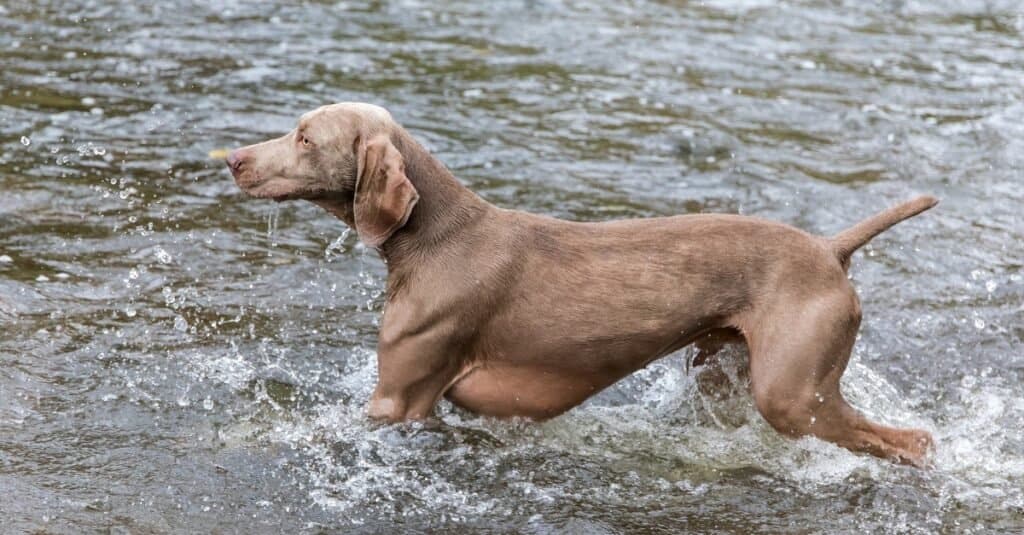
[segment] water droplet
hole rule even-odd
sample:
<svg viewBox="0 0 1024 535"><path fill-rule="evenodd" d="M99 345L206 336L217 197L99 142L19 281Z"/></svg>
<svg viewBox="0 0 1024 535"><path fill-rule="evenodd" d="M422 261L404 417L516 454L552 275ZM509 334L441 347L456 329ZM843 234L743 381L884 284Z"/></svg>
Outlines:
<svg viewBox="0 0 1024 535"><path fill-rule="evenodd" d="M22 145L27 146L31 145L32 141L29 137L23 135L20 139Z"/></svg>
<svg viewBox="0 0 1024 535"><path fill-rule="evenodd" d="M985 283L986 290L990 293L994 292L997 288L998 287L998 283L994 280L990 280Z"/></svg>
<svg viewBox="0 0 1024 535"><path fill-rule="evenodd" d="M345 241L349 235L351 229L345 229L340 236L331 242L325 249L324 253L325 259L329 261L334 257L343 253L347 250L344 244Z"/></svg>
<svg viewBox="0 0 1024 535"><path fill-rule="evenodd" d="M188 330L189 326L188 322L180 315L175 317L174 322L174 326L175 330L182 332L186 332Z"/></svg>
<svg viewBox="0 0 1024 535"><path fill-rule="evenodd" d="M214 403L212 399L208 397L206 397L203 402L203 408L207 410L212 410L214 406Z"/></svg>
<svg viewBox="0 0 1024 535"><path fill-rule="evenodd" d="M276 232L278 228L279 219L280 211L280 206L278 205L273 207L272 211L267 215L267 237L272 238ZM271 244L276 246L276 242Z"/></svg>
<svg viewBox="0 0 1024 535"><path fill-rule="evenodd" d="M168 252L161 247L157 247L154 253L158 261L164 264L168 264L172 262L173 258Z"/></svg>
<svg viewBox="0 0 1024 535"><path fill-rule="evenodd" d="M979 330L983 330L986 326L986 324L984 320L980 318L975 318L974 321L974 326Z"/></svg>

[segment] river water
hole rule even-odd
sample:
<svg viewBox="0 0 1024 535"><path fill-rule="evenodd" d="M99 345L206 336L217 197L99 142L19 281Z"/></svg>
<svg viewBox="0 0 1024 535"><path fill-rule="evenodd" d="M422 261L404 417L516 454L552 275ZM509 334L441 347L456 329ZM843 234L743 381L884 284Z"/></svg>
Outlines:
<svg viewBox="0 0 1024 535"><path fill-rule="evenodd" d="M0 4L0 514L6 532L417 532L447 529L479 532L1020 532L1024 527L1024 49L1024 12L1017 1L815 0L391 2L312 2L274 8L262 3L17 1ZM441 404L435 423L392 426L371 425L362 410L376 377L374 352L385 268L343 226L312 205L244 199L215 152L284 133L304 110L343 99L383 104L466 183L494 204L585 221L711 211L752 214L828 234L915 193L935 193L942 205L884 234L854 258L851 276L863 299L865 321L843 388L857 407L880 421L931 429L938 444L933 468L922 471L852 454L817 440L783 440L758 417L738 371L746 355L734 350L717 369L687 373L684 353L657 363L560 418L541 424L488 420ZM707 388L701 377L728 377L727 387Z"/></svg>

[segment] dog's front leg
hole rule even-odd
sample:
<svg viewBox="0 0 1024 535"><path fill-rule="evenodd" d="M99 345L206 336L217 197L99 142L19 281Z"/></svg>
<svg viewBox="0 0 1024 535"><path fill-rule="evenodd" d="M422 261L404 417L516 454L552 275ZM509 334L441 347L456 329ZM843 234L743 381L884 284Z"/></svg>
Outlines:
<svg viewBox="0 0 1024 535"><path fill-rule="evenodd" d="M461 369L460 361L449 343L430 332L387 340L383 335L378 348L378 363L379 379L367 408L368 415L373 419L394 422L427 418L432 415L435 405L458 376Z"/></svg>

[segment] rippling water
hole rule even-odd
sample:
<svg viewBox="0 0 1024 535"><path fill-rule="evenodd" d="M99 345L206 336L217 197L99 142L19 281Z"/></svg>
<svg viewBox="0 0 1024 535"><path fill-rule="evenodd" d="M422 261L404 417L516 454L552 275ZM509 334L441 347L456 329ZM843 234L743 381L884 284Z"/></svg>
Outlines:
<svg viewBox="0 0 1024 535"><path fill-rule="evenodd" d="M271 9L260 3L9 2L0 6L0 509L5 531L253 532L278 530L364 532L419 531L450 527L499 532L764 531L783 532L1018 532L1024 528L1024 86L1024 15L1018 1L854 1L564 2L537 0L518 2L319 2ZM442 404L439 422L383 427L367 423L361 410L375 380L374 352L384 270L344 227L312 206L245 200L209 151L258 141L287 130L302 111L340 99L382 103L472 188L497 205L586 220L702 212L752 213L827 234L916 192L940 195L941 206L883 235L854 260L852 276L862 296L866 319L844 386L854 403L876 419L931 429L939 446L933 470L921 471L855 455L815 440L784 441L760 420L736 371L746 356L736 351L716 370L686 373L683 355L661 361L561 418L542 424L485 420ZM706 388L704 378L724 373L730 388Z"/></svg>

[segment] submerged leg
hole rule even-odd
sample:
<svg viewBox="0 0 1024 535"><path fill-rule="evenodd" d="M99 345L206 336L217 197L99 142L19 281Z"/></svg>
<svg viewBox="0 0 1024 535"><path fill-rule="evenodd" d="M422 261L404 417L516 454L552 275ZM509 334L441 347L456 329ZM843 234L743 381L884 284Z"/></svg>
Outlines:
<svg viewBox="0 0 1024 535"><path fill-rule="evenodd" d="M698 388L703 395L708 396L721 400L733 395L732 386L735 379L745 380L747 373L745 365L736 370L735 377L729 374L720 359L712 359L727 345L736 345L746 343L739 331L733 328L720 328L712 330L695 340L694 345L698 350L692 361L687 361L687 373L690 366L703 368L695 377Z"/></svg>
<svg viewBox="0 0 1024 535"><path fill-rule="evenodd" d="M725 345L734 344L739 344L745 342L742 336L736 329L730 328L720 328L711 330L694 341L694 345L698 350L697 355L693 358L692 363L693 367L701 366L706 364L708 358L712 357L718 353Z"/></svg>

